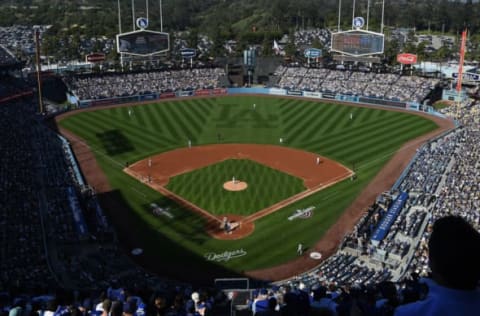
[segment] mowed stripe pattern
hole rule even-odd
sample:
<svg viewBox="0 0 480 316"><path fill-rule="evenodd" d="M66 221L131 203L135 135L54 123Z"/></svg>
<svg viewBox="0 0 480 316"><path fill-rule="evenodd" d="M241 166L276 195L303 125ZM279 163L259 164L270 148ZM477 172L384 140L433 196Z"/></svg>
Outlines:
<svg viewBox="0 0 480 316"><path fill-rule="evenodd" d="M191 172L173 177L167 185L167 189L184 198L215 215L231 214L233 209L235 214L247 216L305 190L302 180L247 159L230 159ZM234 176L237 181L246 181L248 185L246 190L235 192L223 189L224 182L231 181Z"/></svg>
<svg viewBox="0 0 480 316"><path fill-rule="evenodd" d="M429 131L435 123L425 124L425 119L404 113L392 112L377 109L323 104L313 102L297 101L301 104L284 103L280 105L280 112L282 113L284 133L290 145L313 152L320 152L324 155L345 163L349 168L354 164L358 167L376 158L391 155L401 144L415 136Z"/></svg>
<svg viewBox="0 0 480 316"><path fill-rule="evenodd" d="M107 109L93 112L83 112L62 120L60 124L86 140L95 152L98 161L107 175L112 187L132 210L123 214L113 213L110 217L120 228L123 223L124 240L130 240L135 236L135 246L141 245L149 259L165 271L187 269L193 265L200 271L207 265L202 254L208 252L221 253L228 250L245 249L249 255L226 262L215 263L237 271L256 269L276 265L296 257L296 246L300 242L309 248L322 236L401 145L406 141L436 128L436 124L426 119L413 115L382 110L329 104L308 100L245 96L191 99L170 101L155 104ZM357 181L344 181L272 214L255 222L255 233L245 239L225 242L212 239L205 235L202 218L175 205L122 171L126 162L134 162L161 152L188 146L189 139L193 146L217 143L245 143L272 144L293 147L326 156L341 163L357 172ZM149 207L150 202L169 207L176 220L170 222L167 218L153 216ZM287 221L289 217L295 210L316 205L313 215L309 220ZM270 179L265 179L264 186L274 186ZM165 252L176 255L161 256Z"/></svg>
<svg viewBox="0 0 480 316"><path fill-rule="evenodd" d="M319 103L300 100L282 100L266 98L243 103L240 99L233 104L229 98L219 99L192 99L181 102L169 102L144 106L116 108L94 112L82 113L62 122L63 125L78 134L86 136L92 146L99 150L105 149L105 140L100 136L105 130L116 131L130 144L118 144L132 149L127 151L115 150L114 159L127 161L138 160L154 153L188 145L189 140L194 145L219 142L266 143L278 144L281 137L285 145L319 153L339 161L350 167L353 162L358 167L376 157L390 154L406 140L430 130L435 123L425 124L425 119L412 115L368 108L353 107ZM250 102L257 102L256 111L252 111ZM261 126L263 122L268 122L268 127Z"/></svg>

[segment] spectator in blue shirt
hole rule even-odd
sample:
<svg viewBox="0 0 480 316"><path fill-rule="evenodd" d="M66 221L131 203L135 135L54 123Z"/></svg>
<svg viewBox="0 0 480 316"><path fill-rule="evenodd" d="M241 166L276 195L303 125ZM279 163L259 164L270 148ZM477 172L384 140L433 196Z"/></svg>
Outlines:
<svg viewBox="0 0 480 316"><path fill-rule="evenodd" d="M479 315L480 307L480 290L477 286L480 279L480 233L473 228L470 224L460 217L454 216L447 216L436 221L433 227L433 231L429 243L429 263L432 273L432 279L426 280L429 289L429 293L425 300L401 306L396 311L395 316L412 315L434 315L438 316L445 315Z"/></svg>

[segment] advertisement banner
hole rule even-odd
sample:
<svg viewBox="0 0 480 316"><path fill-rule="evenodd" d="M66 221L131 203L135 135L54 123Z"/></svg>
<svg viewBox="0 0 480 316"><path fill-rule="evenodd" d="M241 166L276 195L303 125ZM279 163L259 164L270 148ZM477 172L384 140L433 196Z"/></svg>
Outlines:
<svg viewBox="0 0 480 316"><path fill-rule="evenodd" d="M175 97L175 93L171 92L166 92L168 93L163 93L158 97L161 99L173 98Z"/></svg>
<svg viewBox="0 0 480 316"><path fill-rule="evenodd" d="M480 81L480 74L468 72L466 72L462 74L462 79L465 81L473 81L475 82ZM452 77L456 79L458 79L459 75L458 73L452 73Z"/></svg>
<svg viewBox="0 0 480 316"><path fill-rule="evenodd" d="M93 53L85 56L86 63L87 62L100 62L105 61L106 57L107 56L103 53Z"/></svg>
<svg viewBox="0 0 480 316"><path fill-rule="evenodd" d="M379 99L369 98L363 97L359 97L359 102L364 103L374 104L381 105L391 106L395 107L406 108L406 104L405 102L389 100Z"/></svg>
<svg viewBox="0 0 480 316"><path fill-rule="evenodd" d="M211 94L211 90L203 89L201 90L196 90L195 93L196 96L204 96L209 95Z"/></svg>
<svg viewBox="0 0 480 316"><path fill-rule="evenodd" d="M106 105L114 104L115 102L111 99L107 99L109 100L95 100L91 102L91 106L95 106Z"/></svg>
<svg viewBox="0 0 480 316"><path fill-rule="evenodd" d="M407 106L408 109L419 110L420 106L418 103L409 102L408 101Z"/></svg>
<svg viewBox="0 0 480 316"><path fill-rule="evenodd" d="M309 49L305 49L304 54L305 58L318 58L322 56L322 51L321 49L311 48L307 48Z"/></svg>
<svg viewBox="0 0 480 316"><path fill-rule="evenodd" d="M152 100L156 99L156 95L154 94L150 94L146 95L142 95L140 96L140 100Z"/></svg>
<svg viewBox="0 0 480 316"><path fill-rule="evenodd" d="M336 95L335 93L324 92L323 94L322 92L322 97L326 99L335 99Z"/></svg>
<svg viewBox="0 0 480 316"><path fill-rule="evenodd" d="M303 91L303 95L304 97L313 98L322 98L322 94L321 92L317 92Z"/></svg>
<svg viewBox="0 0 480 316"><path fill-rule="evenodd" d="M91 100L91 105L94 106L107 105L124 103L135 102L140 100L141 99L137 96L129 96L127 97L113 98L97 100Z"/></svg>
<svg viewBox="0 0 480 316"><path fill-rule="evenodd" d="M285 91L287 92L287 95L296 96L302 96L303 94L303 92L302 91L290 90Z"/></svg>
<svg viewBox="0 0 480 316"><path fill-rule="evenodd" d="M183 58L188 59L196 57L196 50L191 48L185 48L180 50L180 54L182 57Z"/></svg>
<svg viewBox="0 0 480 316"><path fill-rule="evenodd" d="M91 106L92 104L90 100L85 100L83 101L79 101L79 107L82 108Z"/></svg>
<svg viewBox="0 0 480 316"><path fill-rule="evenodd" d="M417 61L417 55L408 53L397 54L397 62L407 65L415 64Z"/></svg>
<svg viewBox="0 0 480 316"><path fill-rule="evenodd" d="M227 94L227 89L223 88L216 88L211 91L211 94L216 95L223 95Z"/></svg>
<svg viewBox="0 0 480 316"><path fill-rule="evenodd" d="M193 91L178 91L177 93L176 91L176 96L179 97L186 97L193 96Z"/></svg>
<svg viewBox="0 0 480 316"><path fill-rule="evenodd" d="M378 244L387 234L391 226L395 221L398 215L402 209L406 202L408 198L408 193L402 192L391 205L388 210L386 214L381 221L379 225L374 233L371 238L371 240L374 244Z"/></svg>
<svg viewBox="0 0 480 316"><path fill-rule="evenodd" d="M269 90L269 94L274 95L286 95L286 90L284 89L272 88L270 89Z"/></svg>

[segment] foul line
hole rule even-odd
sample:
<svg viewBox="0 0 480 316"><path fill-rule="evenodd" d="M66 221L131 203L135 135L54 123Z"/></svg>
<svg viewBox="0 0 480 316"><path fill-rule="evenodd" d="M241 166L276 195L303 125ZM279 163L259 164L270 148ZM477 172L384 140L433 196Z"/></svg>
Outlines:
<svg viewBox="0 0 480 316"><path fill-rule="evenodd" d="M273 213L298 201L316 193L337 183L349 178L354 175L353 171L349 170L349 172L343 175L332 178L329 182L325 184L321 184L292 196L273 205L257 212L244 218L242 222L248 223L253 222L264 217Z"/></svg>
<svg viewBox="0 0 480 316"><path fill-rule="evenodd" d="M328 183L320 184L281 201L261 210L240 220L241 223L252 223L283 208L284 208L298 201L314 194L354 175L353 171L349 169L349 172L331 179ZM166 197L191 210L199 213L207 219L222 223L222 219L201 208L197 205L192 203L167 189L161 185L156 183L152 178L150 182L146 181L142 181L143 177L129 168L124 168L122 171L159 192Z"/></svg>

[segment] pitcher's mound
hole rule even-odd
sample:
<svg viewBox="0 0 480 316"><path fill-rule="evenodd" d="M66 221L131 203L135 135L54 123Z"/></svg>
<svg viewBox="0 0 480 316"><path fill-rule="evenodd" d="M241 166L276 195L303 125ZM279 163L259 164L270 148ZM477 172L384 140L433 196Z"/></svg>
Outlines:
<svg viewBox="0 0 480 316"><path fill-rule="evenodd" d="M231 191L240 191L244 190L248 187L247 183L242 181L237 180L235 181L228 181L223 184L223 188L226 190Z"/></svg>

